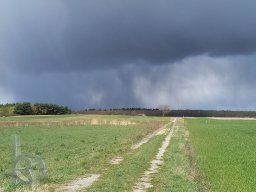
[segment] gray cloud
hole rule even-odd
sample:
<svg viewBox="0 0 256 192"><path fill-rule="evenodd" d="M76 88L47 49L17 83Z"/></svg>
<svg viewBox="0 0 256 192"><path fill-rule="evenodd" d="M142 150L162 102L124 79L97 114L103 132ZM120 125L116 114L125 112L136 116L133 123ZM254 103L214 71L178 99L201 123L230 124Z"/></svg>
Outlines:
<svg viewBox="0 0 256 192"><path fill-rule="evenodd" d="M5 19L1 23L0 41L1 59L18 68L34 71L55 71L86 70L93 68L107 68L140 61L155 64L161 64L175 61L190 56L203 54L207 53L216 56L239 54L248 54L254 52L256 47L256 27L254 23L256 16L254 9L256 2L247 0L238 2L227 0L206 1L202 0L193 1L183 0L168 1L164 0L156 1L150 0L134 1L101 0L89 1L85 0L69 1L65 0L49 1L36 1L28 0L22 1L1 1L0 17Z"/></svg>
<svg viewBox="0 0 256 192"><path fill-rule="evenodd" d="M49 102L67 105L71 107L76 109L83 108L95 107L100 108L107 108L115 106L118 107L122 107L124 104L128 106L131 105L136 104L135 100L130 99L128 94L126 94L129 90L125 84L119 77L119 76L115 70L108 70L104 71L96 71L88 73L71 73L67 74L59 73L48 73L39 75L27 76L17 79L21 75L17 75L9 82L9 86L13 88L12 94L15 95L15 100L20 101L43 102Z"/></svg>
<svg viewBox="0 0 256 192"><path fill-rule="evenodd" d="M62 104L67 104L75 109L91 107L109 108L110 107L129 107L133 106L144 107L156 107L162 104L168 104L174 108L183 108L224 109L245 109L252 110L256 108L256 96L255 86L256 80L254 76L256 72L256 68L252 66L250 62L255 56L245 57L231 57L215 58L207 56L196 56L198 57L187 58L175 63L158 66L130 64L117 69L84 72L64 73L47 73L39 75L27 76L15 75L9 81L6 87L12 88L12 92L4 92L8 95L3 97L1 101L6 101L8 96L15 96L15 100L21 101L44 102L50 102Z"/></svg>
<svg viewBox="0 0 256 192"><path fill-rule="evenodd" d="M242 1L220 0L211 1L203 0L192 1L186 0L139 0L126 0L122 1L114 0L78 0L74 1L62 0L51 1L31 0L0 1L0 102L29 100L36 102L54 102L68 105L75 108L88 107L154 106L164 103L168 103L178 108L251 108L256 107L250 104L255 101L254 90L256 68L253 67L255 60L256 39L255 10L256 2L250 0Z"/></svg>
<svg viewBox="0 0 256 192"><path fill-rule="evenodd" d="M151 68L151 72L143 74L134 78L134 84L133 89L135 97L146 106L156 107L164 103L168 104L174 108L191 108L195 109L199 108L208 109L216 109L255 110L256 106L256 92L255 88L256 78L251 75L256 73L256 68L250 65L250 63L244 59L234 58L235 57L215 58L204 56L197 56L199 57L188 58L172 65L168 65L164 66Z"/></svg>

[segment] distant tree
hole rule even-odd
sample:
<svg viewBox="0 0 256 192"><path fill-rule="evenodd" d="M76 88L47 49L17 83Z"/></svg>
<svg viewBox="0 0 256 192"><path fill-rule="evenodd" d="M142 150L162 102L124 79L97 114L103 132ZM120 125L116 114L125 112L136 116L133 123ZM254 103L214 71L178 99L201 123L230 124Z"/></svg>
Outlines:
<svg viewBox="0 0 256 192"><path fill-rule="evenodd" d="M20 115L32 115L33 113L33 109L31 103L27 102L23 102L25 103L18 103L16 104L14 109L14 113Z"/></svg>
<svg viewBox="0 0 256 192"><path fill-rule="evenodd" d="M21 115L58 115L71 114L71 110L68 107L54 104L41 103L37 103L33 104L28 102L23 102L25 103L7 104L0 104L0 116L4 116Z"/></svg>
<svg viewBox="0 0 256 192"><path fill-rule="evenodd" d="M162 111L162 115L164 116L171 111L171 109L169 105L161 105L157 108L161 111Z"/></svg>
<svg viewBox="0 0 256 192"><path fill-rule="evenodd" d="M70 114L71 112L71 110L67 107L62 106L54 104L46 104L36 103L36 105L35 103L33 107L34 113L34 114L39 115L57 115Z"/></svg>

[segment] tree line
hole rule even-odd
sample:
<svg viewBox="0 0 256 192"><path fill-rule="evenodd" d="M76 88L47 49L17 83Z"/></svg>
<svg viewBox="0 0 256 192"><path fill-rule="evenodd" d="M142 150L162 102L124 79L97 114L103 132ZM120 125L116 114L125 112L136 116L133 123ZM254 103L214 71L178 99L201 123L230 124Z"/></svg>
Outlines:
<svg viewBox="0 0 256 192"><path fill-rule="evenodd" d="M87 109L78 111L75 113L86 114L91 114L112 115L138 115L143 114L147 116L161 116L180 117L256 117L256 111L240 111L220 110L178 110L164 109L158 108L160 109L140 108L121 108L119 109Z"/></svg>
<svg viewBox="0 0 256 192"><path fill-rule="evenodd" d="M35 103L35 104L28 102L22 102L24 103L7 104L3 105L2 103L0 106L0 116L22 115L60 115L69 114L72 112L71 111L68 107L55 104L43 103Z"/></svg>
<svg viewBox="0 0 256 192"><path fill-rule="evenodd" d="M185 117L252 117L252 118L256 117L256 111L240 111L222 110L172 110L167 114L168 116Z"/></svg>

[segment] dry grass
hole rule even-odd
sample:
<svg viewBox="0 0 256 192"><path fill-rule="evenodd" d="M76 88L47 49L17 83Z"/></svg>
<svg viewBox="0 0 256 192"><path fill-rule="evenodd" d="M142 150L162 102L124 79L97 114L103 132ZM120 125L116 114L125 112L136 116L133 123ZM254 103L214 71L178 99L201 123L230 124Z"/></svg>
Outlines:
<svg viewBox="0 0 256 192"><path fill-rule="evenodd" d="M117 119L119 120L113 119L115 120L98 119L92 118L94 119L76 120L70 120L52 121L47 121L49 122L43 121L39 121L31 122L22 121L18 122L14 121L6 122L0 122L0 127L20 127L39 126L65 126L90 125L120 125L124 126L131 125L137 124L136 123L129 120L125 120Z"/></svg>
<svg viewBox="0 0 256 192"><path fill-rule="evenodd" d="M115 120L98 119L92 119L90 124L93 125L116 125L120 126L120 125L124 126L137 124L134 122L129 121L131 120L119 120L113 119Z"/></svg>

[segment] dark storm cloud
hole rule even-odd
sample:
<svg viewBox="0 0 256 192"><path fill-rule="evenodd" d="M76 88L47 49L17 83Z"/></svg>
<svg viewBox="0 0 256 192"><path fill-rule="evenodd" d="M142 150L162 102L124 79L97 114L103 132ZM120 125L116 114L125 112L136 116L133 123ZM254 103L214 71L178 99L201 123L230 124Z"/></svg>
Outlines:
<svg viewBox="0 0 256 192"><path fill-rule="evenodd" d="M2 87L0 82L0 103L19 101L42 102L47 102L67 105L73 109L92 108L105 108L129 106L141 106L132 95L131 91L132 87L124 80L131 80L131 77L125 77L128 74L120 73L115 70L106 70L102 71L94 71L79 73L81 72L71 73L58 73L54 72L48 73L29 75L24 75L12 73L12 78L5 81L4 87ZM7 87L12 88L11 92L8 91ZM131 76L130 71L129 75Z"/></svg>
<svg viewBox="0 0 256 192"><path fill-rule="evenodd" d="M74 71L100 68L104 69L134 62L143 62L155 64L161 64L175 61L187 57L207 53L214 56L240 54L248 54L254 52L256 47L256 27L255 23L256 15L255 9L256 1L242 1L220 0L211 1L203 0L190 1L186 0L160 0L156 1L150 0L132 0L126 1L110 0L106 1L100 0L81 0L71 1L65 0L49 1L29 0L19 1L1 1L0 12L1 21L0 44L0 51L1 61L21 70L32 71Z"/></svg>
<svg viewBox="0 0 256 192"><path fill-rule="evenodd" d="M251 109L255 106L250 103L256 103L256 94L254 90L256 68L253 66L256 60L255 54L256 48L256 27L255 23L256 15L255 9L256 1L210 0L116 0L21 0L0 1L0 102L15 101L50 102L65 104L75 108L90 107L115 107L148 106L157 107L157 105L167 103L177 108L240 108Z"/></svg>

